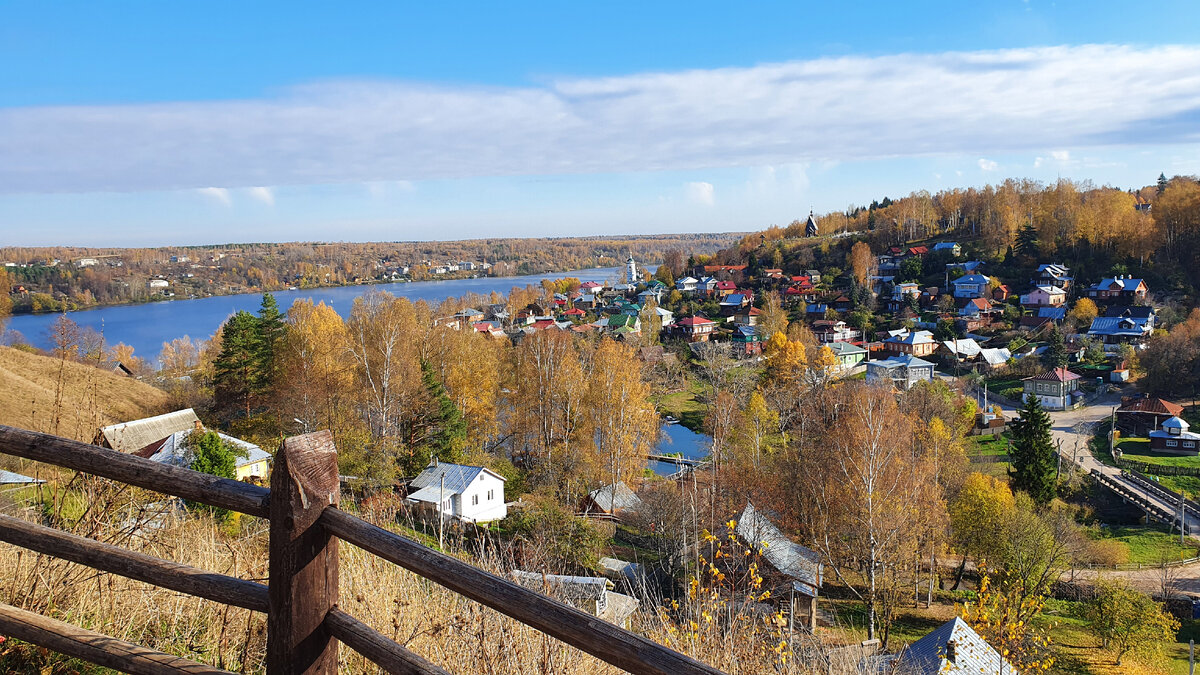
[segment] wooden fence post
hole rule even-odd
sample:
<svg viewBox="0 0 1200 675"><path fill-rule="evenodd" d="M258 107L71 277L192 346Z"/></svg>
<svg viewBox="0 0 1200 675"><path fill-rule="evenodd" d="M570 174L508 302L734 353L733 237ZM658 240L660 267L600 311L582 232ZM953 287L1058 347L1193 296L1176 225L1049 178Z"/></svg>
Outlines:
<svg viewBox="0 0 1200 675"><path fill-rule="evenodd" d="M326 614L338 603L338 541L315 523L325 507L338 504L340 494L336 453L331 432L320 431L286 439L276 457L271 475L269 555L267 675L334 675L337 670L337 642L323 624Z"/></svg>

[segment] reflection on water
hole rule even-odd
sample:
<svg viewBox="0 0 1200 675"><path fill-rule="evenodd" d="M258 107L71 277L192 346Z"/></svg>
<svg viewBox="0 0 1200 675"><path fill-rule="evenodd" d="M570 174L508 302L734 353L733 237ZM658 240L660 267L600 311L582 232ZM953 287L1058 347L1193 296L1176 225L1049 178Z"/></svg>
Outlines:
<svg viewBox="0 0 1200 675"><path fill-rule="evenodd" d="M687 459L704 459L711 451L711 438L706 435L697 433L679 424L663 424L658 444L655 449L655 454L666 455L673 455L677 454ZM683 468L677 464L655 460L649 460L646 466L661 476L667 476L678 472Z"/></svg>

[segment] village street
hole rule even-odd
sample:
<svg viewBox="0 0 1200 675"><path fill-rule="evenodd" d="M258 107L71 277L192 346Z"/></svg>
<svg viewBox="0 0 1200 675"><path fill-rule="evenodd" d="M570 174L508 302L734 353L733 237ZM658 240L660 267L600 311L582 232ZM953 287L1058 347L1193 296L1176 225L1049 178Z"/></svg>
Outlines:
<svg viewBox="0 0 1200 675"><path fill-rule="evenodd" d="M1076 410L1050 413L1052 421L1052 436L1065 461L1073 461L1085 471L1097 470L1148 502L1174 511L1178 505L1169 504L1141 486L1122 477L1120 469L1100 462L1091 454L1088 444L1096 430L1096 426L1110 416L1114 407L1120 405L1120 392L1101 397L1090 405ZM1161 568L1148 568L1139 570L1081 570L1065 573L1062 579L1089 580L1099 577L1122 578L1145 592L1158 593L1163 588L1164 574ZM1169 568L1167 575L1174 592L1200 597L1200 562ZM1200 518L1190 510L1187 514L1188 532L1194 538L1200 539ZM1019 412L1010 406L1001 405L1004 414L1010 418Z"/></svg>

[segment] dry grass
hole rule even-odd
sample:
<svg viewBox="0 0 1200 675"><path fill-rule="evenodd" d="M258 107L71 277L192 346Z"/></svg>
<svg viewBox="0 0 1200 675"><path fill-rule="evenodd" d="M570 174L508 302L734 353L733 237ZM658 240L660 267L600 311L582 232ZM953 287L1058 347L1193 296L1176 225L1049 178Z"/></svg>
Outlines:
<svg viewBox="0 0 1200 675"><path fill-rule="evenodd" d="M261 672L265 646L264 616L193 598L0 544L0 597L2 601L122 639L240 672ZM453 672L497 675L536 673L590 674L622 672L571 647L352 546L341 545L341 606L378 630ZM190 516L168 523L167 527L130 532L129 521L145 522L144 505L160 497L99 479L82 479L63 472L61 487L47 487L41 501L52 506L24 509L29 519L57 521L58 528L221 573L264 582L266 574L266 537L260 521L246 517L242 524L256 533L230 535L213 521ZM797 645L806 655L779 665L767 632L735 621L732 629L708 631L703 637L679 640L680 628L649 607L631 619L633 629L731 673L850 673L857 654L843 654L847 663L827 666L840 658L818 641ZM89 666L43 650L10 643L0 646L0 671L24 673L97 672ZM346 647L340 649L342 673L376 673L379 669ZM81 501L89 506L81 513L56 519L55 505ZM512 568L510 563L487 557L471 561L498 574ZM378 513L366 517L385 526L395 519ZM20 505L8 504L5 512L21 512Z"/></svg>
<svg viewBox="0 0 1200 675"><path fill-rule="evenodd" d="M47 432L84 441L90 441L99 425L140 418L164 412L167 401L166 393L147 384L86 365L33 354L8 347L0 347L0 424ZM60 398L58 384L65 381Z"/></svg>

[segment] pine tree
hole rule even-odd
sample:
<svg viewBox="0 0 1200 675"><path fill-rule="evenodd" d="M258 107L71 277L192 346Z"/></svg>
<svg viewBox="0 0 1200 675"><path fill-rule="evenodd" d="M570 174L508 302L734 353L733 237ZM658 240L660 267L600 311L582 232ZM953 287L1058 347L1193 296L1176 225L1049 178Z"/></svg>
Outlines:
<svg viewBox="0 0 1200 675"><path fill-rule="evenodd" d="M1051 419L1036 396L1028 395L1021 411L1021 418L1013 423L1011 460L1012 466L1009 472L1013 488L1027 492L1034 501L1040 504L1047 504L1056 494L1056 466L1051 436Z"/></svg>
<svg viewBox="0 0 1200 675"><path fill-rule="evenodd" d="M1157 182L1158 193L1161 195L1163 191L1167 188L1168 181L1164 173L1160 173Z"/></svg>
<svg viewBox="0 0 1200 675"><path fill-rule="evenodd" d="M225 417L231 417L239 412L247 417L251 414L262 386L262 376L261 365L262 353L258 319L247 311L239 311L225 323L221 330L221 350L214 362L214 401L220 414Z"/></svg>
<svg viewBox="0 0 1200 675"><path fill-rule="evenodd" d="M257 320L258 346L259 389L258 393L263 393L268 390L276 380L278 369L278 358L287 329L287 325L274 297L269 293L264 293Z"/></svg>
<svg viewBox="0 0 1200 675"><path fill-rule="evenodd" d="M426 361L421 361L422 381L428 399L424 405L426 410L418 424L423 428L422 441L415 447L410 447L408 455L401 458L401 469L407 473L414 473L423 469L434 458L447 462L460 462L467 437L467 423L457 405L452 401L432 365Z"/></svg>
<svg viewBox="0 0 1200 675"><path fill-rule="evenodd" d="M1036 257L1039 251L1038 238L1038 234L1032 223L1028 223L1021 227L1017 234L1016 240L1015 251L1018 255L1026 257Z"/></svg>
<svg viewBox="0 0 1200 675"><path fill-rule="evenodd" d="M1068 361L1063 334L1056 326L1051 332L1049 336L1047 349L1043 356L1043 361L1046 367L1053 369L1066 367Z"/></svg>

